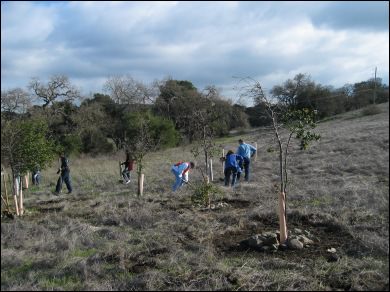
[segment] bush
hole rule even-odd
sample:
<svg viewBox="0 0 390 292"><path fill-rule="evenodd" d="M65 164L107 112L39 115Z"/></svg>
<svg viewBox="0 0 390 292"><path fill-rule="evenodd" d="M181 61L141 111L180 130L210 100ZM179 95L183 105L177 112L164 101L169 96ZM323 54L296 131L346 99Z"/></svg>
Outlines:
<svg viewBox="0 0 390 292"><path fill-rule="evenodd" d="M60 142L61 145L63 149L63 151L69 155L70 154L76 154L80 153L83 145L80 135L68 135L62 138Z"/></svg>
<svg viewBox="0 0 390 292"><path fill-rule="evenodd" d="M362 110L362 116L374 115L377 114L381 113L381 112L380 108L376 105L372 105L368 106Z"/></svg>
<svg viewBox="0 0 390 292"><path fill-rule="evenodd" d="M219 187L212 184L208 184L203 182L195 187L193 195L191 196L191 200L194 204L202 206L209 206L210 203L212 199L216 199L222 195L222 191Z"/></svg>
<svg viewBox="0 0 390 292"><path fill-rule="evenodd" d="M113 151L115 146L111 143L107 141L107 139L104 134L98 131L94 131L96 132L88 133L89 134L83 136L82 138L83 146L83 152L86 153L91 153L95 155L101 153L109 153Z"/></svg>

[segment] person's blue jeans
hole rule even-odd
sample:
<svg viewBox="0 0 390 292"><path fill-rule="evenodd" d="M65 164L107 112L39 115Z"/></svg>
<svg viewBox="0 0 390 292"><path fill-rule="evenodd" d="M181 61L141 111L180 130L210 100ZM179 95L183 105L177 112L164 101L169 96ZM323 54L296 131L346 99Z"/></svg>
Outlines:
<svg viewBox="0 0 390 292"><path fill-rule="evenodd" d="M250 159L245 157L244 158L244 163L243 167L244 165L245 174L244 179L245 177L245 181L249 181L250 169Z"/></svg>
<svg viewBox="0 0 390 292"><path fill-rule="evenodd" d="M237 169L234 167L226 167L224 171L225 178L224 183L225 181L225 186L228 186L230 182L230 176L232 176L232 179L231 186L234 187L236 182L237 174Z"/></svg>
<svg viewBox="0 0 390 292"><path fill-rule="evenodd" d="M126 169L122 171L122 175L125 181L126 182L130 180L131 180L131 172L127 169Z"/></svg>
<svg viewBox="0 0 390 292"><path fill-rule="evenodd" d="M34 172L32 176L32 181L33 185L40 185L41 176L39 170L38 172Z"/></svg>
<svg viewBox="0 0 390 292"><path fill-rule="evenodd" d="M61 173L61 175L58 180L57 182L56 189L56 193L60 193L60 190L61 192L63 182L65 182L67 188L69 193L73 192L72 191L71 180L70 176L70 172L68 171L64 171L66 172Z"/></svg>
<svg viewBox="0 0 390 292"><path fill-rule="evenodd" d="M182 186L183 182L182 178L178 175L181 175L173 168L172 167L171 171L175 176L175 182L172 187L172 190L175 191Z"/></svg>

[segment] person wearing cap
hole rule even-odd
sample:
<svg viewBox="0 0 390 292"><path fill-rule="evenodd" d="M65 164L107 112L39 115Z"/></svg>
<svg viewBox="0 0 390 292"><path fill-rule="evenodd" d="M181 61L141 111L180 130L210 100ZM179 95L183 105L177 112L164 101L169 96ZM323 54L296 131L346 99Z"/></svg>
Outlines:
<svg viewBox="0 0 390 292"><path fill-rule="evenodd" d="M245 181L249 181L250 169L249 167L250 165L251 156L252 158L254 156L257 150L256 148L249 144L245 143L244 142L242 139L239 139L239 146L236 152L236 154L237 154L243 157L244 161L243 166L244 166L245 176Z"/></svg>
<svg viewBox="0 0 390 292"><path fill-rule="evenodd" d="M189 177L188 178L189 170L194 168L196 163L192 162L184 162L180 161L172 166L171 171L175 176L175 182L172 187L172 189L174 192L178 189L184 184L182 183L188 183Z"/></svg>

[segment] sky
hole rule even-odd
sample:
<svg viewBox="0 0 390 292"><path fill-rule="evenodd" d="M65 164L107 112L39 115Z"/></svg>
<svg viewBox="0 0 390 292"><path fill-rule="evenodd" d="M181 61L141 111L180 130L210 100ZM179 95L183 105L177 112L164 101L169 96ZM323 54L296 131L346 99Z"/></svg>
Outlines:
<svg viewBox="0 0 390 292"><path fill-rule="evenodd" d="M190 80L200 91L209 85L215 85L224 97L236 100L238 93L236 89L241 78L250 77L260 82L266 92L300 73L308 74L315 83L337 87L374 78L375 66L378 76L385 84L389 84L389 1L328 1L318 2L296 1L229 1L225 2L215 1L206 2L172 1L145 2L129 1L106 2L82 1L75 2L61 1L31 1L23 2L1 1L1 90L7 90L19 87L25 89L33 76L46 83L52 75L63 74L87 96L97 92L104 93L103 86L110 76L128 75L146 84L169 77L179 80Z"/></svg>

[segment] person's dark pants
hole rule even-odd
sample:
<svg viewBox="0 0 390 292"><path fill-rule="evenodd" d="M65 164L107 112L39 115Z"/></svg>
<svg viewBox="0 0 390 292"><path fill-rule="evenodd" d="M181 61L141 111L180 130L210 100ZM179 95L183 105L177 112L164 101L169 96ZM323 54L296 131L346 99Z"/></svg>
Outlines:
<svg viewBox="0 0 390 292"><path fill-rule="evenodd" d="M237 173L237 169L234 167L228 167L224 169L225 181L225 186L229 186L230 178L230 176L232 176L232 180L231 184L232 188L235 184L236 182Z"/></svg>
<svg viewBox="0 0 390 292"><path fill-rule="evenodd" d="M244 158L244 163L245 177L245 181L249 181L250 167L249 169L250 165L250 159L245 157Z"/></svg>
<svg viewBox="0 0 390 292"><path fill-rule="evenodd" d="M60 192L62 188L62 183L65 182L67 188L69 193L73 192L72 191L71 180L69 171L62 173L57 182L56 189L56 193L60 193Z"/></svg>

